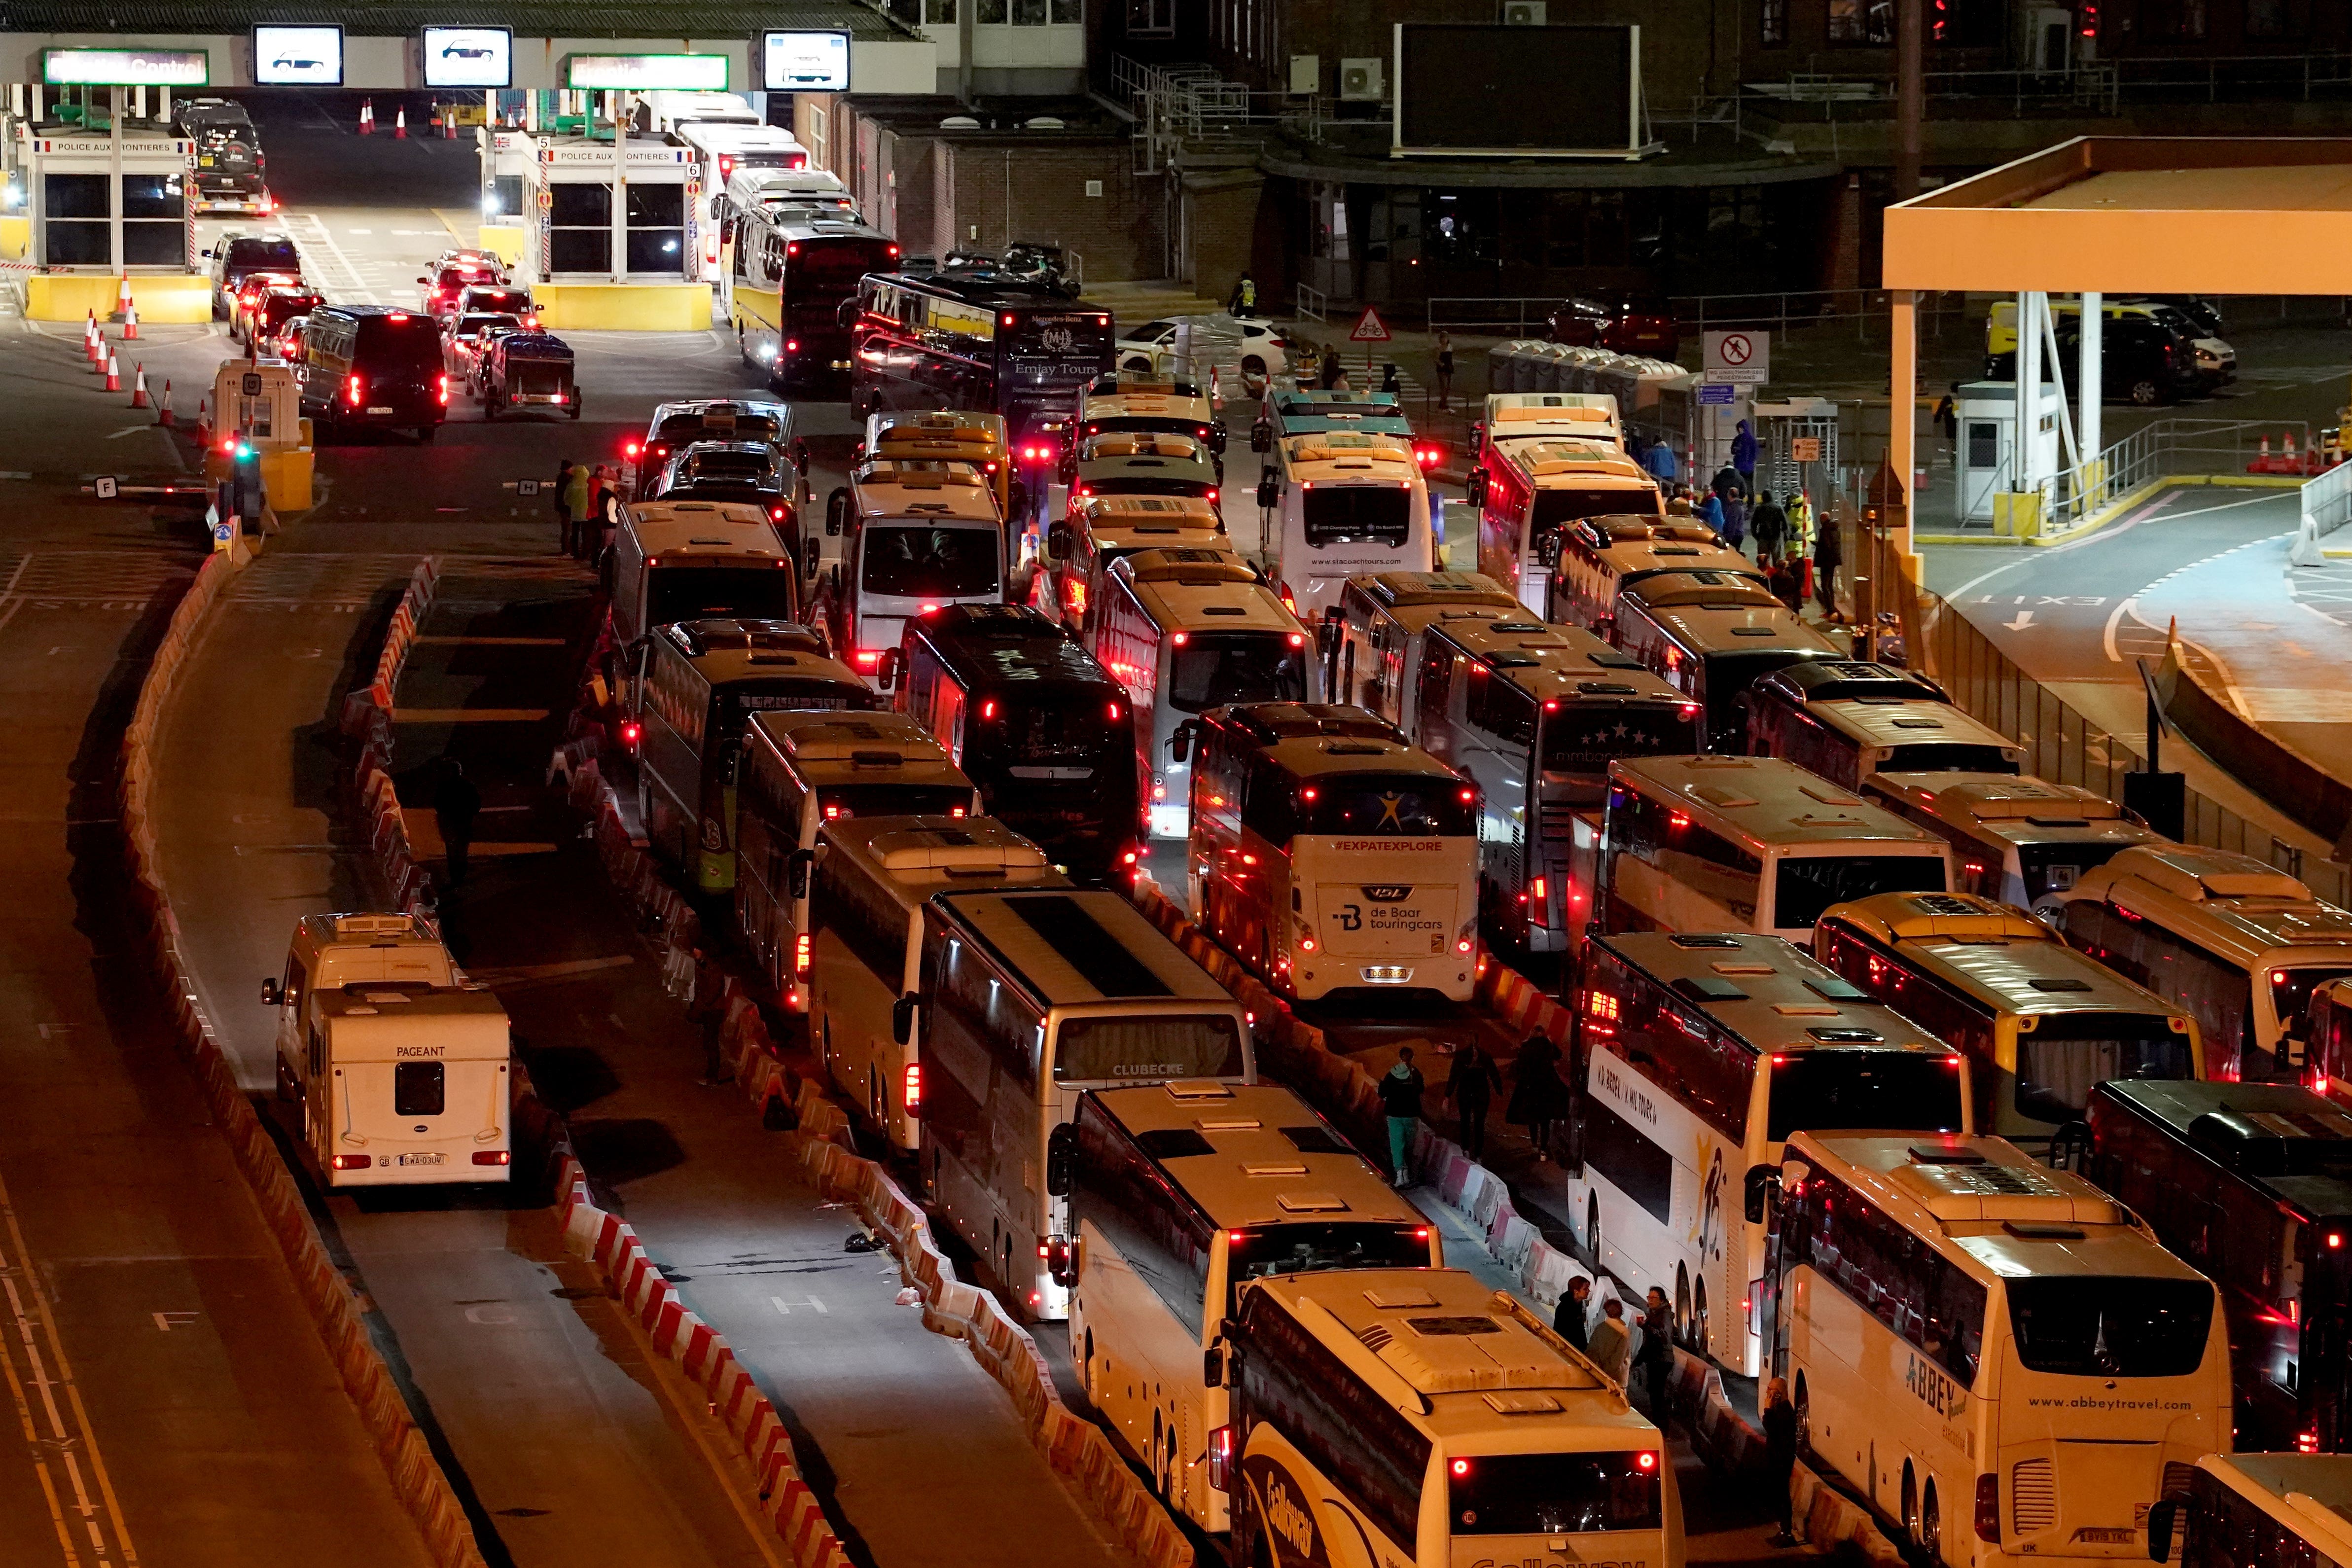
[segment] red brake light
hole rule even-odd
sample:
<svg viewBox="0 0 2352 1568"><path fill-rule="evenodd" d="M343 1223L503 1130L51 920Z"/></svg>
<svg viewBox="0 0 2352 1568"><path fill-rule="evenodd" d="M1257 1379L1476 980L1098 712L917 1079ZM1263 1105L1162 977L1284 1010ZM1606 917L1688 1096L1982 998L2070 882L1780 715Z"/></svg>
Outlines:
<svg viewBox="0 0 2352 1568"><path fill-rule="evenodd" d="M1289 646L1296 647L1304 647L1307 638L1303 633L1291 633L1288 638Z"/></svg>
<svg viewBox="0 0 2352 1568"><path fill-rule="evenodd" d="M785 345L785 353L797 353L800 346L797 340L787 340Z"/></svg>
<svg viewBox="0 0 2352 1568"><path fill-rule="evenodd" d="M1468 1459L1457 1458L1450 1461L1450 1468L1452 1475L1457 1478L1468 1477L1471 1468Z"/></svg>
<svg viewBox="0 0 2352 1568"><path fill-rule="evenodd" d="M2329 1232L2326 1237L2326 1245L2331 1249L2336 1249L2341 1247L2343 1240L2342 1232Z"/></svg>
<svg viewBox="0 0 2352 1568"><path fill-rule="evenodd" d="M796 974L807 974L811 962L811 936L803 931L796 936L794 949L794 971Z"/></svg>
<svg viewBox="0 0 2352 1568"><path fill-rule="evenodd" d="M372 1156L364 1154L335 1154L331 1160L332 1170L342 1171L367 1169L373 1163Z"/></svg>
<svg viewBox="0 0 2352 1568"><path fill-rule="evenodd" d="M854 658L856 664L861 668L871 668L878 666L881 657L881 649L856 649Z"/></svg>
<svg viewBox="0 0 2352 1568"><path fill-rule="evenodd" d="M353 374L349 377L347 390L347 400L352 406L357 406L362 402L362 378L357 374Z"/></svg>
<svg viewBox="0 0 2352 1568"><path fill-rule="evenodd" d="M472 1153L471 1160L473 1164L478 1166L495 1166L501 1167L509 1165L511 1160L510 1152L507 1151L479 1151Z"/></svg>
<svg viewBox="0 0 2352 1568"><path fill-rule="evenodd" d="M921 1069L919 1063L911 1063L905 1066L903 1077L903 1090L907 1112L910 1117L919 1114L922 1098Z"/></svg>
<svg viewBox="0 0 2352 1568"><path fill-rule="evenodd" d="M887 255L894 258L900 255L900 247L894 244L887 246Z"/></svg>
<svg viewBox="0 0 2352 1568"><path fill-rule="evenodd" d="M438 386L437 390L438 401L445 405L448 403L448 376L444 374L438 376Z"/></svg>
<svg viewBox="0 0 2352 1568"><path fill-rule="evenodd" d="M394 312L387 317L388 321L394 322L402 322L410 319L409 314L402 312Z"/></svg>
<svg viewBox="0 0 2352 1568"><path fill-rule="evenodd" d="M1001 316L1000 324L1003 328L1011 329L1016 325L1018 318L1011 313L1005 313Z"/></svg>
<svg viewBox="0 0 2352 1568"><path fill-rule="evenodd" d="M625 745L634 747L642 736L642 726L635 721L632 721L624 723L621 727L621 735Z"/></svg>
<svg viewBox="0 0 2352 1568"><path fill-rule="evenodd" d="M1114 701L1108 704L1108 716L1110 721L1116 721L1121 718L1121 705Z"/></svg>
<svg viewBox="0 0 2352 1568"><path fill-rule="evenodd" d="M1644 1451L1638 1454L1636 1459L1637 1468L1643 1471L1655 1470L1658 1461L1657 1455L1654 1452Z"/></svg>
<svg viewBox="0 0 2352 1568"><path fill-rule="evenodd" d="M983 702L981 717L984 720L991 720L994 717L997 705L994 700L988 700Z"/></svg>
<svg viewBox="0 0 2352 1568"><path fill-rule="evenodd" d="M1207 498L1213 505L1219 500L1219 492L1216 489L1213 488L1209 490Z"/></svg>
<svg viewBox="0 0 2352 1568"><path fill-rule="evenodd" d="M1974 1518L1975 1531L1982 1541L1998 1545L2000 1540L1999 1509L1999 1479L1997 1471L1981 1473L1978 1479L1975 1499Z"/></svg>
<svg viewBox="0 0 2352 1568"><path fill-rule="evenodd" d="M1459 799L1465 804L1472 802L1475 797L1475 789L1468 787L1465 787L1459 791Z"/></svg>

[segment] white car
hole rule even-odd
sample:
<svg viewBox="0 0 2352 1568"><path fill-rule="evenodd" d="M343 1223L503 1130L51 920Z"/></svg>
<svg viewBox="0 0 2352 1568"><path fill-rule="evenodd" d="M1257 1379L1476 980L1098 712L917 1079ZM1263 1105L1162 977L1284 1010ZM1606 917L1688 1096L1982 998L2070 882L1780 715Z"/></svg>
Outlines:
<svg viewBox="0 0 2352 1568"><path fill-rule="evenodd" d="M1289 364L1288 342L1272 322L1256 319L1238 320L1223 314L1168 319L1146 322L1122 334L1115 343L1118 369L1152 374L1181 373L1204 385L1210 367L1224 367L1265 379L1283 374ZM1205 363L1182 366L1177 362L1187 357ZM1189 327L1190 344L1182 341Z"/></svg>

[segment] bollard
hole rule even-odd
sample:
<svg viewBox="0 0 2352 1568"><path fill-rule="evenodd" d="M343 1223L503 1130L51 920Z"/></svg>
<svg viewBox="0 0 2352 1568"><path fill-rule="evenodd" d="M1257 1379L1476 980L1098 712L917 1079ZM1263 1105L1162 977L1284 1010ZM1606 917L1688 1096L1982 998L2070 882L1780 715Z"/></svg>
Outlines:
<svg viewBox="0 0 2352 1568"><path fill-rule="evenodd" d="M132 395L130 406L136 408L146 408L152 405L149 393L143 372L143 363L137 363L135 369Z"/></svg>

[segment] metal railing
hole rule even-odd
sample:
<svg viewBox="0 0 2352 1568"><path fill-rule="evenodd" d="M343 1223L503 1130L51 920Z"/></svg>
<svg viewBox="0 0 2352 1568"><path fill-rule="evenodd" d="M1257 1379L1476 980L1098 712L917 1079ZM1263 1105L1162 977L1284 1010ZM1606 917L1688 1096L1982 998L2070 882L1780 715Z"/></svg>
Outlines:
<svg viewBox="0 0 2352 1568"><path fill-rule="evenodd" d="M1326 323L1326 315L1328 300L1326 292L1302 282L1296 286L1295 314L1298 319L1314 321L1319 324Z"/></svg>
<svg viewBox="0 0 2352 1568"><path fill-rule="evenodd" d="M2227 98L2294 96L2306 100L2335 89L2352 88L2352 51L2317 52L2293 55L2111 59L2041 71L2025 68L1927 71L1924 83L1927 100L2007 100L2013 112L2061 107L2113 112L2125 98L2142 97L2173 102L2201 93L2210 103ZM1873 118L1892 113L1895 88L1891 67L1886 73L1845 73L1820 70L1792 71L1778 80L1743 82L1740 92L1746 105L1763 107L1820 106L1824 118Z"/></svg>
<svg viewBox="0 0 2352 1568"><path fill-rule="evenodd" d="M2093 462L2065 469L2042 483L2044 535L2061 536L2084 525L2106 507L2156 479L2177 475L2245 473L2269 443L2295 434L2300 450L2308 450L2312 427L2305 421L2232 421L2169 417L2158 419L2106 447Z"/></svg>
<svg viewBox="0 0 2352 1568"><path fill-rule="evenodd" d="M2341 463L2325 470L2304 484L2300 490L2302 534L2312 542L2326 537L2352 520L2352 463Z"/></svg>
<svg viewBox="0 0 2352 1568"><path fill-rule="evenodd" d="M1958 708L2019 742L2027 751L2026 771L2049 781L2086 787L2112 800L2121 800L2124 774L2146 767L2142 755L2120 739L2097 728L2011 661L1983 633L1936 595L1921 590L1919 605L1926 668L1945 685ZM2352 868L2315 858L2192 788L2186 791L2185 837L2189 843L2251 855L2304 879L2320 898L2340 906L2352 905Z"/></svg>
<svg viewBox="0 0 2352 1568"><path fill-rule="evenodd" d="M1789 331L1800 328L1849 322L1867 325L1890 319L1891 305L1886 291L1858 289L1675 296L1667 300L1679 331L1685 334L1738 327ZM1433 297L1427 301L1427 329L1503 337L1543 336L1548 317L1562 304L1563 295L1542 296ZM1966 297L1958 293L1922 293L1917 305L1918 331L1936 336L1966 318Z"/></svg>
<svg viewBox="0 0 2352 1568"><path fill-rule="evenodd" d="M1116 55L1112 61L1112 86L1135 114L1134 138L1140 159L1137 173L1152 174L1165 167L1181 153L1242 149L1261 143L1278 131L1297 135L1311 142L1320 141L1327 103L1319 96L1259 91L1219 77L1213 67L1203 64L1153 65Z"/></svg>

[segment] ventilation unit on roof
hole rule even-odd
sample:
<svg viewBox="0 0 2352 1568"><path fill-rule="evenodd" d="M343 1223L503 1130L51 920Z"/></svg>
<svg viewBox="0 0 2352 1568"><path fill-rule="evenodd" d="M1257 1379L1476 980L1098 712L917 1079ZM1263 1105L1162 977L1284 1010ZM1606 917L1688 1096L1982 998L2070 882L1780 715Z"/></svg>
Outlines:
<svg viewBox="0 0 2352 1568"><path fill-rule="evenodd" d="M1384 61L1380 57L1342 58L1339 68L1339 97L1342 101L1378 102L1384 98Z"/></svg>

